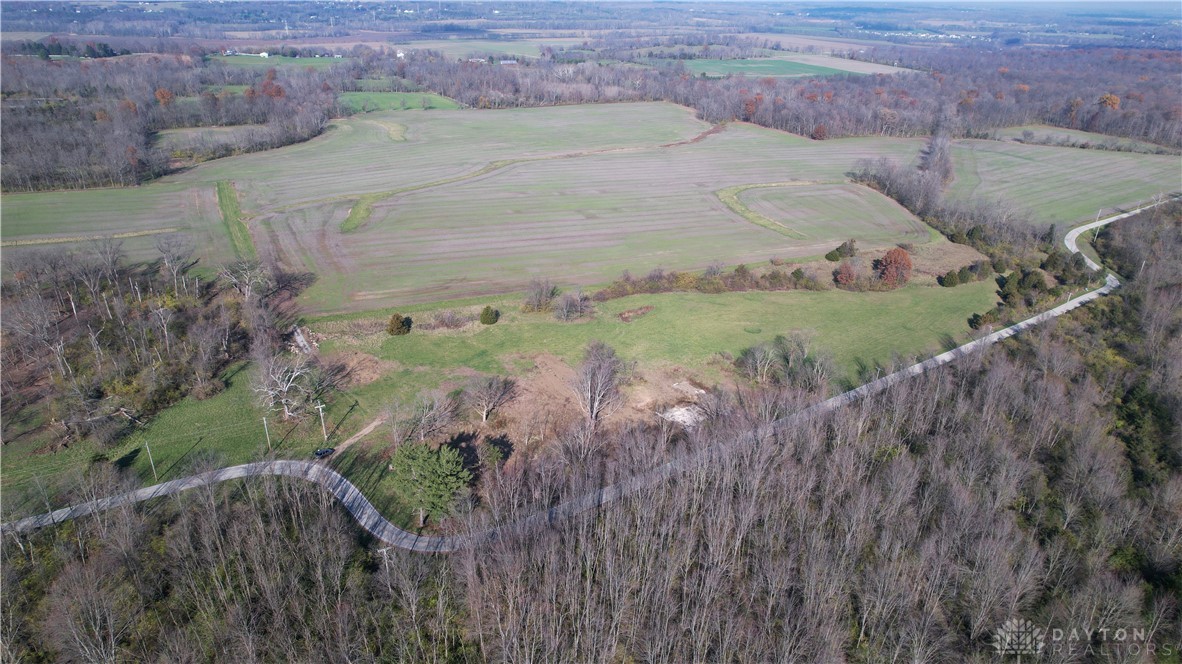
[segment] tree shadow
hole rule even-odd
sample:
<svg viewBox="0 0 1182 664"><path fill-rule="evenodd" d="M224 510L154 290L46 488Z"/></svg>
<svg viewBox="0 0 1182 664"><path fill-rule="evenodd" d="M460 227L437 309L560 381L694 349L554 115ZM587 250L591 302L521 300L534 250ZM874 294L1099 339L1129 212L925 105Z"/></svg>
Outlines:
<svg viewBox="0 0 1182 664"><path fill-rule="evenodd" d="M959 347L960 345L952 335L945 333L940 336L940 346L945 351L951 351Z"/></svg>
<svg viewBox="0 0 1182 664"><path fill-rule="evenodd" d="M160 477L167 477L170 472L175 468L177 468L188 460L190 456L205 439L205 436L200 436L188 450L187 450L170 465L159 474Z"/></svg>
<svg viewBox="0 0 1182 664"><path fill-rule="evenodd" d="M114 465L117 469L124 470L129 469L133 464L140 454L142 448L136 447L131 450L119 458L115 460Z"/></svg>
<svg viewBox="0 0 1182 664"><path fill-rule="evenodd" d="M458 452L464 467L471 475L473 483L480 479L482 465L477 447L478 433L466 431L455 434L444 443L444 447L450 448Z"/></svg>
<svg viewBox="0 0 1182 664"><path fill-rule="evenodd" d="M328 434L329 438L333 439L344 423L359 406L359 402L355 400L344 414L334 425ZM351 372L347 369L342 372L341 376L346 376Z"/></svg>
<svg viewBox="0 0 1182 664"><path fill-rule="evenodd" d="M485 436L484 443L495 449L502 460L507 460L511 455L514 449L512 442L506 434L499 434L495 436Z"/></svg>

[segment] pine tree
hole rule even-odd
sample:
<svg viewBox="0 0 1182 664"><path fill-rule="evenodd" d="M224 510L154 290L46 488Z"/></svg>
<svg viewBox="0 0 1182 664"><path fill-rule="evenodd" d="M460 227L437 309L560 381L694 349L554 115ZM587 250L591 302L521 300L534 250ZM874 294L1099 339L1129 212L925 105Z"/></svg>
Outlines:
<svg viewBox="0 0 1182 664"><path fill-rule="evenodd" d="M428 517L440 517L449 513L458 492L468 485L472 475L465 468L457 450L445 446L433 451L426 443L404 443L396 449L391 459L390 468L396 489L403 500L419 514L419 528L423 527Z"/></svg>

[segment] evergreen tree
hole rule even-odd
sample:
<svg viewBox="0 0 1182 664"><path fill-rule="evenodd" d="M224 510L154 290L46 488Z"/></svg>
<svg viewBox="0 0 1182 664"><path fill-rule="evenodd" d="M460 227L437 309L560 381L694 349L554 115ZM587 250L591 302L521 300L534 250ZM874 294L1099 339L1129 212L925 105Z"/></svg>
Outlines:
<svg viewBox="0 0 1182 664"><path fill-rule="evenodd" d="M426 443L408 443L398 446L391 459L390 468L396 489L402 499L419 514L419 527L423 527L428 517L440 517L449 513L458 492L468 485L472 475L464 468L460 455L456 450L446 446L433 451Z"/></svg>
<svg viewBox="0 0 1182 664"><path fill-rule="evenodd" d="M405 317L399 313L395 313L391 317L387 325L386 330L389 335L396 336L409 334L413 325L411 317Z"/></svg>

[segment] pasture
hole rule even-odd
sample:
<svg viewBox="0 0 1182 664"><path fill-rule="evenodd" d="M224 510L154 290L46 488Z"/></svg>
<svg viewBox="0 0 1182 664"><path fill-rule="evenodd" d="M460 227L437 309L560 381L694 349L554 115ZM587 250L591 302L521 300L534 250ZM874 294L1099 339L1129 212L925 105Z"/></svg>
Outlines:
<svg viewBox="0 0 1182 664"><path fill-rule="evenodd" d="M1160 193L1178 191L1180 186L1178 156L1152 155L976 140L954 142L953 153L956 177L951 189L951 196L966 198L1004 199L1032 213L1031 223L1073 225L1094 219L1100 209L1111 213L1115 208L1149 200Z"/></svg>
<svg viewBox="0 0 1182 664"><path fill-rule="evenodd" d="M312 324L313 330L327 335L322 350L356 347L385 361L398 363L408 373L422 373L424 367L444 375L470 369L488 373L512 371L518 360L546 352L576 364L588 342L599 339L613 346L626 358L645 364L675 364L700 375L710 375L709 362L721 352L736 355L743 349L794 330L815 331L818 345L833 353L845 378L855 380L859 365L890 364L893 355L908 356L938 353L945 337L962 338L969 330L966 320L972 313L990 307L996 300L994 283L979 282L952 289L929 285L912 285L894 291L858 293L834 290L826 291L745 292L716 294L674 293L629 296L597 304L595 318L566 324L547 314L520 313L518 300L499 300L503 320L492 326L473 325L461 331L415 331L404 337L390 337L381 332L374 338L354 338L347 323L366 318L329 318ZM619 319L618 313L650 305L653 311L627 324ZM417 320L430 321L429 308L418 314L413 306L404 310ZM434 379L426 375L412 382L420 384Z"/></svg>
<svg viewBox="0 0 1182 664"><path fill-rule="evenodd" d="M142 187L25 194L21 193L5 194L3 198L3 231L4 253L27 250L36 245L54 245L74 248L82 246L89 239L114 235L124 238L124 249L132 260L153 260L159 256L154 248L155 235L179 231L193 236L206 266L220 264L233 259L235 255L220 214L215 185L210 183L161 182Z"/></svg>
<svg viewBox="0 0 1182 664"><path fill-rule="evenodd" d="M393 92L371 91L356 91L339 93L338 100L342 107L353 113L364 112L417 109L426 110L452 110L459 109L460 105L452 99L428 92Z"/></svg>
<svg viewBox="0 0 1182 664"><path fill-rule="evenodd" d="M755 77L800 77L842 75L852 73L847 70L805 63L785 58L755 58L751 59L720 60L698 59L684 61L686 69L696 75L703 75L711 77L723 77L734 74L740 74Z"/></svg>

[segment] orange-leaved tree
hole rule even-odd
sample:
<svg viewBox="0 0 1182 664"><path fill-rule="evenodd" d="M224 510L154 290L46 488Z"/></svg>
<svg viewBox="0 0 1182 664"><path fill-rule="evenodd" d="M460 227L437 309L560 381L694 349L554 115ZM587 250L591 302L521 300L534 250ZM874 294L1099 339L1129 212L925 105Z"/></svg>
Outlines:
<svg viewBox="0 0 1182 664"><path fill-rule="evenodd" d="M910 278L912 270L912 262L908 252L899 246L888 251L879 262L878 266L879 278L886 284L892 287L900 286L906 283Z"/></svg>

